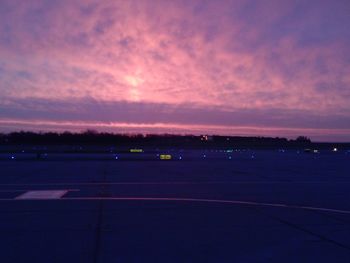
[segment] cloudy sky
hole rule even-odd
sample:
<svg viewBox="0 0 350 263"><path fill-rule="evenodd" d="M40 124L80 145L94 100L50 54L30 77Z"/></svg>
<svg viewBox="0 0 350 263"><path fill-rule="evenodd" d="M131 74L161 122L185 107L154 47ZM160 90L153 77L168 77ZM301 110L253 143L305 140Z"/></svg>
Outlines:
<svg viewBox="0 0 350 263"><path fill-rule="evenodd" d="M236 0L231 1L217 0L120 0L0 0L0 131L5 132L16 130L71 130L76 131L90 128L102 131L125 132L160 132L177 133L280 136L291 138L301 135L306 135L317 141L350 141L350 0L268 0L264 1Z"/></svg>

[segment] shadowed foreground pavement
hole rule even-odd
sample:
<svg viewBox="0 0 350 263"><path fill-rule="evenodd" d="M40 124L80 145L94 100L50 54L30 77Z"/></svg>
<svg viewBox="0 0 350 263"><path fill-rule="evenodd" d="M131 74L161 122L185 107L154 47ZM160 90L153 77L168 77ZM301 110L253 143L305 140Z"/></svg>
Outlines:
<svg viewBox="0 0 350 263"><path fill-rule="evenodd" d="M176 161L99 161L69 160L21 161L1 160L0 193L0 262L215 262L350 262L350 178L348 166L350 155L343 153L313 155L262 151L254 153L254 158L249 154L234 153L231 160L210 159L210 153L204 158ZM60 199L21 200L15 198L22 194L33 190L68 190Z"/></svg>

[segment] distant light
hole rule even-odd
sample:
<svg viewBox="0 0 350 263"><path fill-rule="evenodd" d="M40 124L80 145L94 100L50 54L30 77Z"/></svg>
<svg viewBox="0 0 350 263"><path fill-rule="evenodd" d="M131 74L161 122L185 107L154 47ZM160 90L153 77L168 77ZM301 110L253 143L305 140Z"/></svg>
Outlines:
<svg viewBox="0 0 350 263"><path fill-rule="evenodd" d="M180 155L179 160L182 160L182 156L181 157Z"/></svg>
<svg viewBox="0 0 350 263"><path fill-rule="evenodd" d="M335 146L333 149L333 152L337 152L338 150Z"/></svg>
<svg viewBox="0 0 350 263"><path fill-rule="evenodd" d="M315 150L314 148L313 153L319 153L319 152L316 148Z"/></svg>
<svg viewBox="0 0 350 263"><path fill-rule="evenodd" d="M206 155L203 155L204 158L206 158Z"/></svg>
<svg viewBox="0 0 350 263"><path fill-rule="evenodd" d="M200 139L202 141L208 141L208 136L206 135L202 135Z"/></svg>
<svg viewBox="0 0 350 263"><path fill-rule="evenodd" d="M15 157L13 156L11 156L11 159L15 159Z"/></svg>
<svg viewBox="0 0 350 263"><path fill-rule="evenodd" d="M172 159L172 156L168 154L161 154L160 157L161 160L168 160Z"/></svg>
<svg viewBox="0 0 350 263"><path fill-rule="evenodd" d="M253 155L250 157L253 159L256 157Z"/></svg>
<svg viewBox="0 0 350 263"><path fill-rule="evenodd" d="M115 159L118 160L118 156L115 156Z"/></svg>
<svg viewBox="0 0 350 263"><path fill-rule="evenodd" d="M230 157L229 155L229 159L232 159L231 155Z"/></svg>
<svg viewBox="0 0 350 263"><path fill-rule="evenodd" d="M133 153L142 153L143 151L143 149L130 149L130 152Z"/></svg>

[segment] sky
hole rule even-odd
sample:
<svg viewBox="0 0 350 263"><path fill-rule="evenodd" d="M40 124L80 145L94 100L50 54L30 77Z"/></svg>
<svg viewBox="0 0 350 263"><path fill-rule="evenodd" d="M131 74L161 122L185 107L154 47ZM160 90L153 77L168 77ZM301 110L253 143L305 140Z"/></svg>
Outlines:
<svg viewBox="0 0 350 263"><path fill-rule="evenodd" d="M308 136L315 141L350 141L350 0L231 0L136 0L0 0L0 132L24 130L41 131L79 131L87 129L110 132L243 135L266 136L294 138L300 135Z"/></svg>

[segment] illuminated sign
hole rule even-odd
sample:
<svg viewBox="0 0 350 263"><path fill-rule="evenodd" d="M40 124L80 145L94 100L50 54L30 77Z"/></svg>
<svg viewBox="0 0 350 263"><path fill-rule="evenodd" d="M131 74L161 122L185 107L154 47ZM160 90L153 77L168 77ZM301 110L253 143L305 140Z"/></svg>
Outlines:
<svg viewBox="0 0 350 263"><path fill-rule="evenodd" d="M168 160L172 159L172 156L168 154L161 154L160 157L161 160Z"/></svg>
<svg viewBox="0 0 350 263"><path fill-rule="evenodd" d="M133 153L142 153L143 151L143 149L130 149L130 152Z"/></svg>

